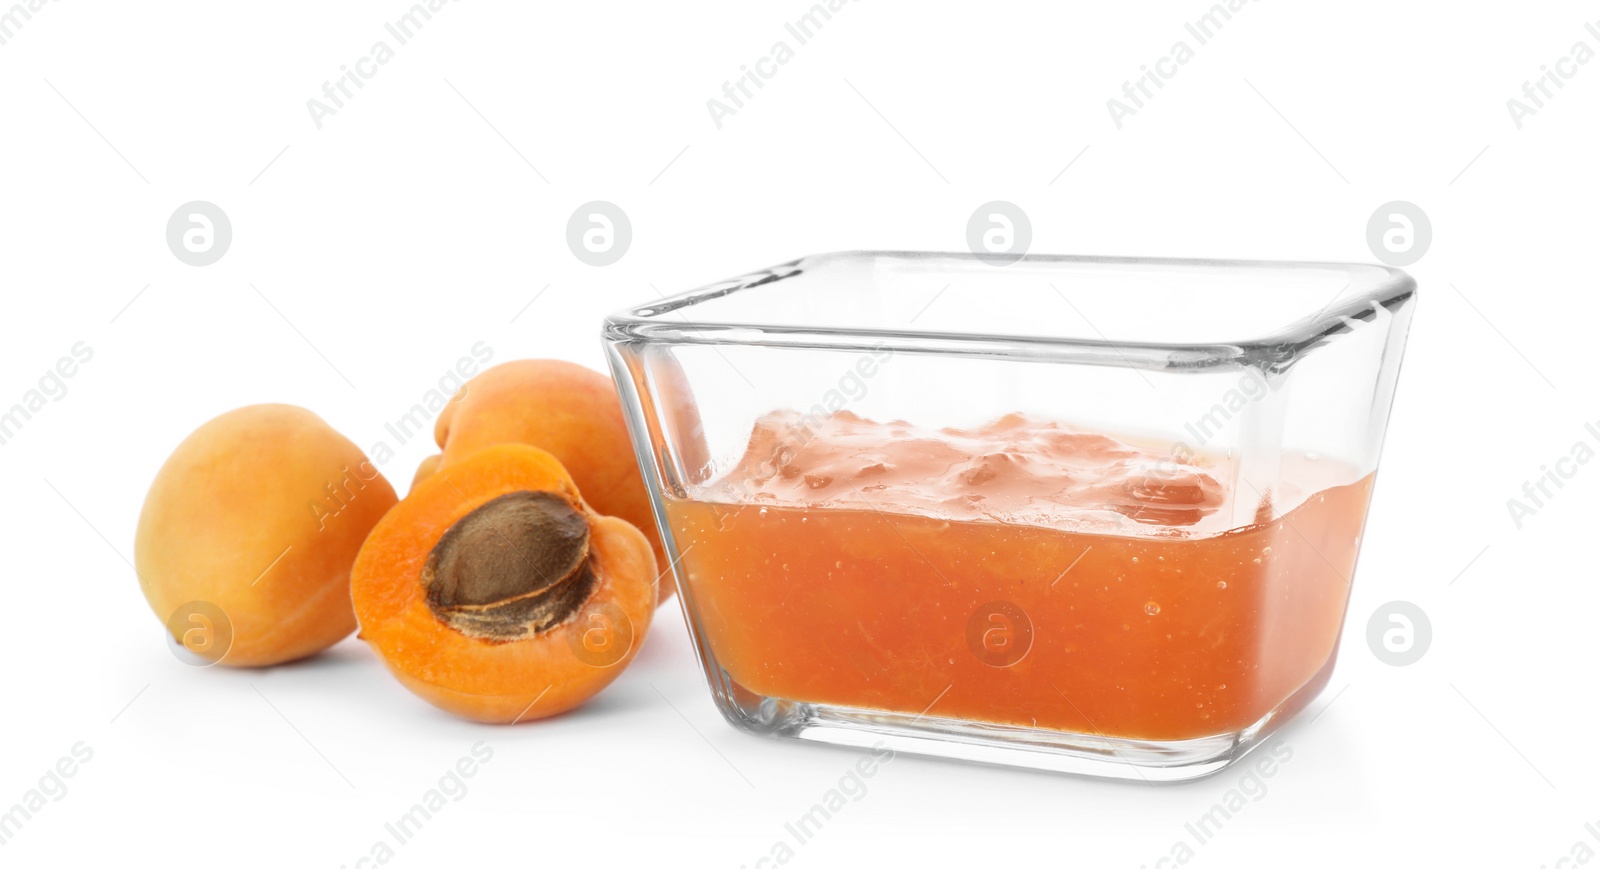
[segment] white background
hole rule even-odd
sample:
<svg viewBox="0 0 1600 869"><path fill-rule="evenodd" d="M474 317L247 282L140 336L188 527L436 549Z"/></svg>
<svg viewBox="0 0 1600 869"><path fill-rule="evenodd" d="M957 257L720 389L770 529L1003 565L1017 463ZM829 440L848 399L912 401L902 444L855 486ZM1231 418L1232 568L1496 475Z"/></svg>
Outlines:
<svg viewBox="0 0 1600 869"><path fill-rule="evenodd" d="M200 422L237 405L280 400L310 407L365 448L386 440L399 454L382 468L401 491L431 443L396 444L383 430L479 340L504 359L557 356L599 367L598 322L616 308L811 252L851 248L963 249L967 217L980 202L1006 198L1028 211L1038 252L1370 260L1364 225L1380 203L1409 199L1432 216L1434 245L1412 271L1422 288L1337 672L1314 710L1280 734L1294 756L1189 865L1562 865L1600 820L1596 757L1595 525L1600 463L1588 465L1518 530L1505 503L1600 421L1593 378L1599 61L1587 64L1519 131L1505 103L1581 40L1600 50L1600 4L1251 3L1119 131L1105 103L1178 41L1207 4L850 3L719 131L705 103L772 47L807 6L799 3L450 4L318 130L305 103L378 41L406 4L64 2L48 3L0 46L0 406L10 406L79 340L95 355L0 451L6 618L0 637L0 809L11 805L80 740L94 756L0 851L4 865L86 865L93 861L350 866L478 740L494 749L467 791L397 852L392 865L556 863L752 866L856 761L856 752L745 737L716 716L676 611L665 609L637 662L593 704L557 720L502 729L459 722L413 698L352 638L313 661L260 672L191 669L169 654L128 562L142 493L170 449ZM794 857L794 864L1155 866L1239 774L1164 789L899 757ZM1366 648L1366 618L1391 599L1414 601L1432 617L1434 645L1417 665L1390 668ZM615 201L631 215L635 241L618 264L586 267L565 246L567 216L592 199ZM168 215L195 198L217 203L233 220L233 247L209 267L182 265L163 241Z"/></svg>

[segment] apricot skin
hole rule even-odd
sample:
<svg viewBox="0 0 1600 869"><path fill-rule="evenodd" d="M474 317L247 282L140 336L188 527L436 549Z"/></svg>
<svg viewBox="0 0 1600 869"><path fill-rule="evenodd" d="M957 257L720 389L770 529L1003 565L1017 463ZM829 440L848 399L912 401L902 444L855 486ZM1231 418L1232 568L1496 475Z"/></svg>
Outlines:
<svg viewBox="0 0 1600 869"><path fill-rule="evenodd" d="M425 600L422 572L429 553L449 528L481 505L507 493L521 491L555 492L581 505L574 482L549 453L526 445L506 444L486 448L418 483L417 488L375 527L362 548L352 573L352 594L365 638L402 686L437 707L467 719L485 723L517 723L548 717L578 707L621 674L644 640L655 608L654 578L656 567L650 544L636 527L622 520L585 511L599 581L593 592L565 621L534 637L500 643L469 637L440 621ZM573 634L582 634L594 614L612 606L628 619L632 637L626 652L603 665L583 661L572 651Z"/></svg>
<svg viewBox="0 0 1600 869"><path fill-rule="evenodd" d="M655 524L650 500L627 433L620 401L609 376L576 364L557 360L517 360L496 365L473 378L436 420L435 437L443 452L436 470L443 470L486 447L506 443L530 444L551 453L569 473L583 497L599 514L621 518L639 529L650 543L658 565L664 569L669 563ZM659 580L658 601L665 601L676 590L669 570Z"/></svg>
<svg viewBox="0 0 1600 869"><path fill-rule="evenodd" d="M415 472L408 492L415 489L419 483L431 476L437 471L441 459L441 455L435 454L422 460Z"/></svg>
<svg viewBox="0 0 1600 869"><path fill-rule="evenodd" d="M135 562L151 610L165 623L174 611L190 601L205 601L221 609L232 626L232 642L218 663L239 667L268 666L316 654L351 633L356 624L349 591L349 572L366 534L398 500L390 485L357 447L308 410L271 403L233 410L202 425L180 444L159 471L146 498L136 531Z"/></svg>

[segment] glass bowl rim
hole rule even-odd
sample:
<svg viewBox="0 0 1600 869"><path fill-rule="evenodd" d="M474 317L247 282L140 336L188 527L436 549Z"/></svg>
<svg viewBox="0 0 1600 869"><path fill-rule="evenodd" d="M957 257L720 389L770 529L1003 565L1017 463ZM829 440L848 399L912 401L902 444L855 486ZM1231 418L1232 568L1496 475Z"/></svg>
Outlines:
<svg viewBox="0 0 1600 869"><path fill-rule="evenodd" d="M1397 309L1416 295L1416 280L1398 268L1373 263L1028 254L1020 260L1038 264L1217 269L1331 270L1372 273L1360 292L1334 300L1319 311L1261 336L1236 341L1193 343L1123 341L975 332L949 332L699 321L688 316L696 305L737 292L746 292L804 273L809 267L845 261L888 258L929 264L941 261L993 262L1001 267L1013 258L983 254L876 250L852 250L810 255L617 311L605 318L601 336L611 343L675 344L929 353L1031 361L1072 362L1149 369L1204 369L1225 366L1248 366L1281 371L1310 350L1355 327L1352 322L1374 320L1380 308Z"/></svg>

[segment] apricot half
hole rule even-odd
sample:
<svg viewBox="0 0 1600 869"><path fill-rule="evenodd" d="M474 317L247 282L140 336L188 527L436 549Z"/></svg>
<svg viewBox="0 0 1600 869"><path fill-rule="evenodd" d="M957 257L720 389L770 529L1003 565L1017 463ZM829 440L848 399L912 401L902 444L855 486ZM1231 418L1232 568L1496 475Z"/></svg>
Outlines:
<svg viewBox="0 0 1600 869"><path fill-rule="evenodd" d="M566 468L585 500L603 515L616 516L636 526L648 540L662 569L669 563L654 521L650 500L627 433L620 402L610 377L579 365L559 360L517 360L498 365L475 376L441 412L435 424L435 437L443 453L435 470L445 470L487 446L509 443L532 445L550 453ZM660 578L658 600L668 599L675 589L670 572Z"/></svg>
<svg viewBox="0 0 1600 869"><path fill-rule="evenodd" d="M571 476L550 453L519 443L483 448L425 478L372 531L356 559L350 586L362 634L404 686L438 707L475 721L505 723L543 718L578 706L609 684L634 656L648 629L655 605L655 560L649 543L638 529L622 519L598 515L584 501Z"/></svg>
<svg viewBox="0 0 1600 869"><path fill-rule="evenodd" d="M347 585L351 566L367 533L397 501L391 486L358 448L310 411L280 403L239 408L208 421L181 442L156 475L140 513L135 542L135 563L148 603L180 644L205 659L231 666L267 666L315 654L349 635L356 625Z"/></svg>

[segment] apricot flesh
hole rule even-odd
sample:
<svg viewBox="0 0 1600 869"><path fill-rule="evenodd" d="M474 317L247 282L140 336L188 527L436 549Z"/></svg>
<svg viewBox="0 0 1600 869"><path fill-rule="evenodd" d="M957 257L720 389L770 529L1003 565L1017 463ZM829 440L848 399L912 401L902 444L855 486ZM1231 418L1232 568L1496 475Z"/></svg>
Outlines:
<svg viewBox="0 0 1600 869"><path fill-rule="evenodd" d="M649 543L639 530L622 519L598 515L584 502L571 476L550 453L518 443L483 448L427 477L374 528L357 557L350 583L361 633L404 687L438 707L471 720L509 724L555 715L580 705L613 681L633 658L649 627L655 605L655 560Z"/></svg>
<svg viewBox="0 0 1600 869"><path fill-rule="evenodd" d="M358 448L311 411L280 403L243 407L206 422L181 442L156 475L140 513L135 542L135 563L147 601L178 642L216 663L240 667L268 666L316 654L349 634L357 626L349 597L349 572L366 534L397 501L391 486ZM197 601L220 610L232 632L227 648L202 649L192 645L184 624L170 624L180 609Z"/></svg>
<svg viewBox="0 0 1600 869"><path fill-rule="evenodd" d="M646 536L662 569L669 563L657 529L649 497L626 428L620 401L609 376L576 364L558 360L516 360L495 366L475 376L442 411L435 424L435 437L443 452L433 473L444 470L488 446L510 443L525 444L545 450L564 466L586 502L602 515L615 516L632 524ZM659 579L658 600L665 601L676 589L669 571ZM425 476L419 467L418 480Z"/></svg>

